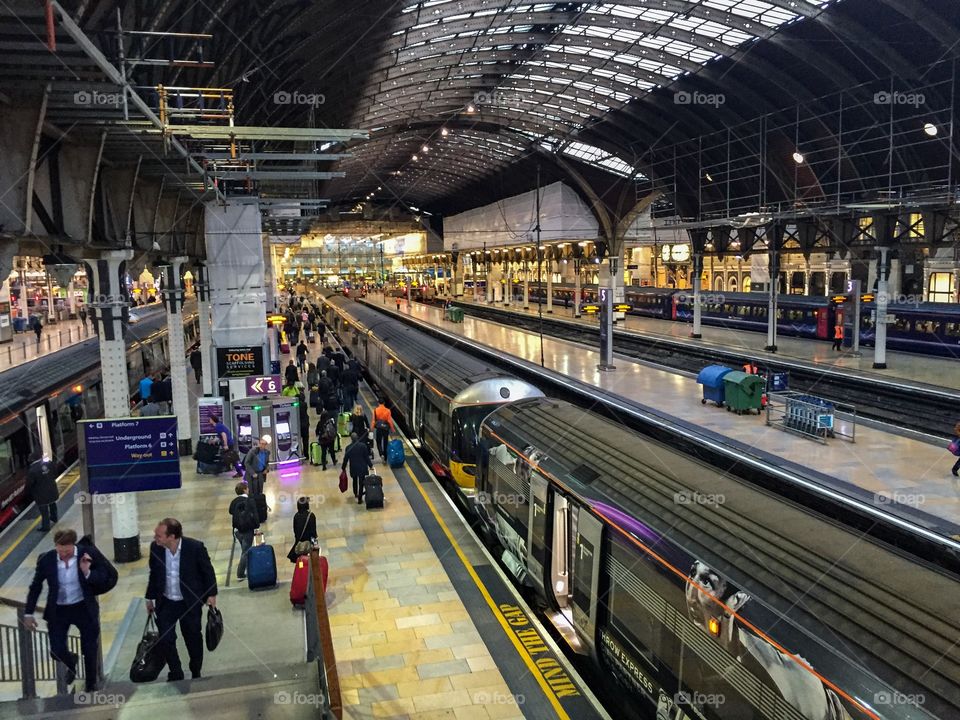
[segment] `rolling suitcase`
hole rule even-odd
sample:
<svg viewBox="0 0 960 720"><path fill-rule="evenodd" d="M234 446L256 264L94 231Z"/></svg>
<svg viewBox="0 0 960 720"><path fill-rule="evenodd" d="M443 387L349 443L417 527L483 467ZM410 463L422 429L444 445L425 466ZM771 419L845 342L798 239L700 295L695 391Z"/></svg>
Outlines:
<svg viewBox="0 0 960 720"><path fill-rule="evenodd" d="M280 346L280 352L283 354L289 354L290 352L290 344L286 342L282 342Z"/></svg>
<svg viewBox="0 0 960 720"><path fill-rule="evenodd" d="M266 496L261 493L253 496L257 511L258 519L259 523L263 523L266 522L268 513L267 506Z"/></svg>
<svg viewBox="0 0 960 720"><path fill-rule="evenodd" d="M255 544L260 537L260 543L253 546L249 549L247 557L247 572L248 588L252 590L256 589L273 587L277 586L277 570L276 559L273 547L268 544L263 544L263 535L255 535Z"/></svg>
<svg viewBox="0 0 960 720"><path fill-rule="evenodd" d="M405 456L402 441L399 439L393 439L388 443L387 452L387 462L391 468L398 468L403 466L405 460Z"/></svg>
<svg viewBox="0 0 960 720"><path fill-rule="evenodd" d="M315 338L315 334L312 329L307 332L307 339L308 343L314 344L316 340Z"/></svg>
<svg viewBox="0 0 960 720"><path fill-rule="evenodd" d="M384 508L384 496L381 477L377 475L368 475L364 480L364 498L366 509Z"/></svg>
<svg viewBox="0 0 960 720"><path fill-rule="evenodd" d="M343 412L338 415L337 422L337 429L338 435L345 437L349 436L351 431L350 427L351 425L349 413Z"/></svg>
<svg viewBox="0 0 960 720"><path fill-rule="evenodd" d="M291 582L290 593L290 602L296 607L303 607L305 603L307 593L309 577L309 555L301 555L296 560L293 577Z"/></svg>
<svg viewBox="0 0 960 720"><path fill-rule="evenodd" d="M322 455L322 450L320 444L317 442L312 442L309 447L309 461L311 465L317 466L321 465Z"/></svg>

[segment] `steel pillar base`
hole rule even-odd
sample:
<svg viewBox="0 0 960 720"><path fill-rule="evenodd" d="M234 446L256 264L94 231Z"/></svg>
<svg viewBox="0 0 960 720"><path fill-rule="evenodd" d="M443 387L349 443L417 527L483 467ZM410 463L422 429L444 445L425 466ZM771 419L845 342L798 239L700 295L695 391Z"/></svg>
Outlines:
<svg viewBox="0 0 960 720"><path fill-rule="evenodd" d="M702 339L702 334L700 333L690 333L690 337L693 339Z"/></svg>
<svg viewBox="0 0 960 720"><path fill-rule="evenodd" d="M606 365L598 364L597 369L603 372L607 372L616 370L616 366L610 365Z"/></svg>
<svg viewBox="0 0 960 720"><path fill-rule="evenodd" d="M872 365L873 369L887 369L887 365L885 362L881 363L874 362Z"/></svg>
<svg viewBox="0 0 960 720"><path fill-rule="evenodd" d="M773 353L777 352L777 346L775 345L769 345L764 347L764 351Z"/></svg>
<svg viewBox="0 0 960 720"><path fill-rule="evenodd" d="M114 562L121 563L134 562L141 559L141 552L139 540L139 536L135 536L130 538L113 538L114 548Z"/></svg>

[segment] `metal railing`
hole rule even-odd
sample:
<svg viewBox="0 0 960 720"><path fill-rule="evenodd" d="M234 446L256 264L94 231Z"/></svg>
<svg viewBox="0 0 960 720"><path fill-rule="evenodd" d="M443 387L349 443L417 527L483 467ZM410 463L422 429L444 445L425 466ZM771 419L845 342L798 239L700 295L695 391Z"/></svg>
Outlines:
<svg viewBox="0 0 960 720"><path fill-rule="evenodd" d="M58 694L66 694L68 690L66 665L50 657L50 634L43 630L30 630L24 624L24 603L0 597L0 605L17 608L17 626L0 624L0 682L20 682L23 699L37 698L36 687L37 682L56 681ZM80 636L70 634L67 639L69 651L76 654L78 658L76 669L78 679L85 676ZM36 617L42 616L43 607L36 607ZM102 668L102 655L99 662Z"/></svg>
<svg viewBox="0 0 960 720"><path fill-rule="evenodd" d="M827 400L797 391L768 392L766 410L766 424L799 435L812 438L826 445L828 438L843 437L855 443L856 415L856 406ZM846 417L843 424L836 423L836 415L842 412Z"/></svg>
<svg viewBox="0 0 960 720"><path fill-rule="evenodd" d="M58 350L95 335L89 324L82 327L72 327L60 330L56 332L44 330L38 343L27 337L23 342L14 342L6 347L6 351L1 357L5 357L7 365L11 366L15 363L22 363L29 359L36 358L42 353ZM34 334L29 328L18 335L22 336L27 333Z"/></svg>
<svg viewBox="0 0 960 720"><path fill-rule="evenodd" d="M320 716L326 720L333 718L342 720L343 711L339 679L337 670L320 565L320 552L315 548L310 554L310 570L305 607L307 639L307 658L309 662L316 662L318 667L319 682L323 703Z"/></svg>

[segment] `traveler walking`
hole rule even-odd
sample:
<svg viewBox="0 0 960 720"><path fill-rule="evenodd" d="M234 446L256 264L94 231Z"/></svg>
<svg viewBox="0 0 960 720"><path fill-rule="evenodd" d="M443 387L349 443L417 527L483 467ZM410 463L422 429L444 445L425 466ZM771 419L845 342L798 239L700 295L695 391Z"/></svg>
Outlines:
<svg viewBox="0 0 960 720"><path fill-rule="evenodd" d="M199 346L191 352L189 360L190 360L190 364L194 371L196 383L200 384L202 375L202 353L200 352Z"/></svg>
<svg viewBox="0 0 960 720"><path fill-rule="evenodd" d="M158 645L168 668L167 682L185 679L176 644L176 626L178 622L188 653L192 679L200 679L203 660L203 639L201 630L202 608L204 604L215 607L218 590L216 576L206 548L201 541L183 536L182 524L174 518L165 518L157 525L149 553L149 575L146 596L147 613L156 612L156 621L159 634Z"/></svg>
<svg viewBox="0 0 960 720"><path fill-rule="evenodd" d="M321 465L323 470L327 470L327 455L329 454L332 463L336 464L337 460L336 456L337 426L335 416L331 413L324 409L321 413L316 429L317 441L321 448Z"/></svg>
<svg viewBox="0 0 960 720"><path fill-rule="evenodd" d="M844 338L844 329L842 324L837 324L834 329L834 336L832 348L836 351L841 351Z"/></svg>
<svg viewBox="0 0 960 720"><path fill-rule="evenodd" d="M95 692L99 676L99 647L100 637L99 606L96 596L109 591L116 585L118 577L116 569L96 547L85 539L78 542L76 530L64 529L54 533L55 549L39 555L24 609L24 625L31 630L38 628L34 613L41 593L43 582L47 583L48 593L43 616L48 628L51 657L67 666L67 686L76 680L78 656L68 650L67 637L71 624L79 629L84 663L84 685L87 692Z"/></svg>
<svg viewBox="0 0 960 720"><path fill-rule="evenodd" d="M378 405L373 412L376 445L381 461L386 463L387 455L387 446L390 433L395 432L395 428L392 418L392 413L386 406L384 400L380 399Z"/></svg>
<svg viewBox="0 0 960 720"><path fill-rule="evenodd" d="M240 555L237 567L237 578L241 580L246 578L247 554L253 542L254 534L260 524L258 520L255 502L249 497L247 484L241 481L236 484L235 489L236 496L229 506L229 513L232 519L232 526L235 538L240 545Z"/></svg>
<svg viewBox="0 0 960 720"><path fill-rule="evenodd" d="M365 438L361 438L355 433L351 433L351 443L345 450L341 469L345 471L348 465L353 484L353 491L357 499L358 504L362 503L364 488L364 481L368 473L367 471L373 467L370 450Z"/></svg>

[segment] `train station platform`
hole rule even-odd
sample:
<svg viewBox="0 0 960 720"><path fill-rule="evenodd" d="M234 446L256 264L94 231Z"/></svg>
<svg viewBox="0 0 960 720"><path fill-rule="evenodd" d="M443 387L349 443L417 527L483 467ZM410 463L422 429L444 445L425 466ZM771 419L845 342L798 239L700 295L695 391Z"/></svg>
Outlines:
<svg viewBox="0 0 960 720"><path fill-rule="evenodd" d="M444 321L440 307L414 302L409 308L404 300L400 314L540 366L541 350L545 367L676 418L727 439L744 452L759 451L783 469L817 478L840 489L849 488L857 498L870 500L887 512L926 517L939 534L954 537L960 536L960 484L949 472L955 459L944 447L910 436L895 434L864 423L856 427L856 442L835 438L824 444L767 426L762 415L736 415L701 403L702 389L690 374L665 370L615 354L616 371L599 372L599 348L535 334L506 324L466 316L461 324ZM382 296L370 296L367 301L387 312L397 314L395 300L384 303ZM849 423L838 416L836 428L838 433L850 433Z"/></svg>
<svg viewBox="0 0 960 720"><path fill-rule="evenodd" d="M726 351L742 353L745 359L757 360L790 358L826 368L847 370L869 377L900 380L906 383L916 383L960 390L960 364L953 359L887 350L887 369L877 370L873 369L874 347L863 347L858 357L848 350L838 352L833 350L831 341L799 338L777 334L777 353L769 353L763 349L767 343L766 333L726 328L705 324L701 328L702 339L691 339L692 324L631 315L627 315L625 319L617 322L615 329L695 343L699 346L715 346ZM575 319L573 308L554 302L552 313L547 314L546 304L541 307L545 317L565 319L598 326L598 316L584 314ZM525 309L520 301L507 306L497 302L497 309L537 316L540 310L534 301ZM470 295L454 299L457 305L487 307L493 304L474 301Z"/></svg>
<svg viewBox="0 0 960 720"><path fill-rule="evenodd" d="M198 475L192 459L182 459L183 488L138 494L141 546L145 554L157 520L172 515L182 522L185 535L202 540L208 548L219 582L218 606L224 614L225 633L219 649L205 655L203 680L165 683L131 685L126 676L146 618L143 600L148 572L146 559L118 566L118 587L100 598L103 651L108 680L91 705L82 707L77 696L0 703L0 717L73 717L144 719L172 711L176 717L299 718L318 717L317 666L305 661L304 611L292 609L288 594L294 566L285 557L294 540L292 522L298 497L307 496L316 515L321 552L329 559L330 573L326 597L345 718L440 719L607 718L530 610L499 571L412 448L406 444L407 463L396 471L377 463L374 471L384 476L385 509L370 512L338 488L339 465L325 470L305 464L270 473L265 487L271 514L262 529L278 558L279 587L254 593L235 577L238 547L233 541L228 505L235 496L232 474ZM52 548L52 535L35 532L36 522L25 521L0 542L3 599L24 600L38 554ZM58 527L81 527L81 506L75 503L76 484L67 476ZM100 548L110 547L110 507L93 505ZM373 399L364 385L360 394L368 412ZM10 682L3 699L15 697L20 684ZM40 694L53 694L52 682Z"/></svg>

